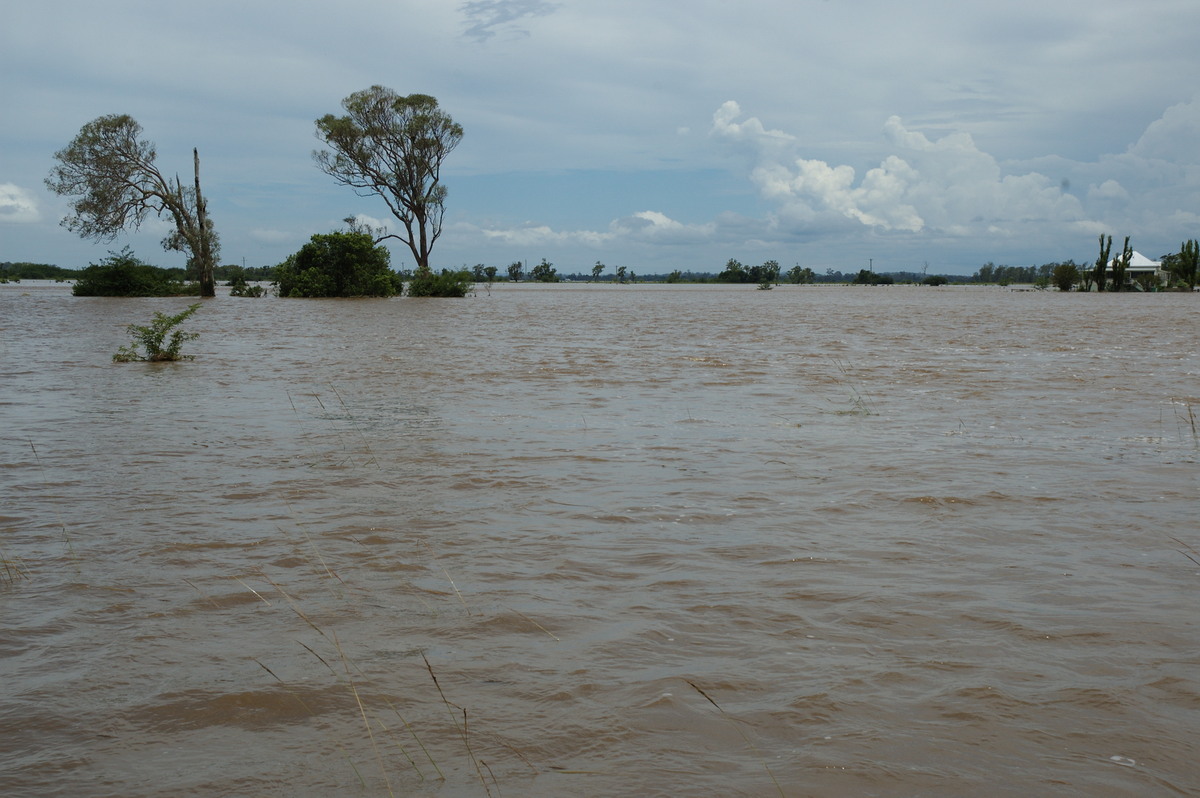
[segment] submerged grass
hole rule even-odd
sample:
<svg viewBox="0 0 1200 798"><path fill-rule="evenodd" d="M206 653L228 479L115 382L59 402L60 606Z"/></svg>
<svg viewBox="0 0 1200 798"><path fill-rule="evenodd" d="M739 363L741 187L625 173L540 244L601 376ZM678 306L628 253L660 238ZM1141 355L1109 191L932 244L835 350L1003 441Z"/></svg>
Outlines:
<svg viewBox="0 0 1200 798"><path fill-rule="evenodd" d="M555 635L538 622L521 612L510 607L507 607L508 610L519 616L543 632L557 642L561 642L560 638Z"/></svg>
<svg viewBox="0 0 1200 798"><path fill-rule="evenodd" d="M499 786L490 768L483 762L476 757L471 745L468 730L467 708L463 707L457 707L449 702L426 655L422 651L421 655L430 676L444 705L450 714L451 721L460 734L468 756L476 771L486 794L491 797L491 790L483 773L483 767L487 769L497 787ZM462 709L462 725L459 726L454 708Z"/></svg>
<svg viewBox="0 0 1200 798"><path fill-rule="evenodd" d="M1177 419L1179 419L1181 414L1179 408L1181 406L1186 410L1182 415L1182 421L1190 431L1193 444L1200 445L1200 434L1198 434L1197 423L1192 401L1189 399L1172 400L1172 406L1174 407Z"/></svg>
<svg viewBox="0 0 1200 798"><path fill-rule="evenodd" d="M22 579L26 580L30 579L30 574L28 569L24 564L19 557L10 558L0 551L0 582L6 582L10 584L14 584Z"/></svg>
<svg viewBox="0 0 1200 798"><path fill-rule="evenodd" d="M1200 551L1198 551L1193 547L1182 541L1177 538L1172 537L1170 538L1184 548L1176 550L1178 551L1198 566L1200 566Z"/></svg>
<svg viewBox="0 0 1200 798"><path fill-rule="evenodd" d="M391 774L380 733L394 745L420 781L426 781L427 775L392 726L386 722L371 704L366 687L398 721L400 726L420 750L422 758L431 766L439 780L445 781L446 777L440 765L414 726L384 692L372 686L372 680L366 673L349 655L336 633L327 631L302 609L294 596L260 569L259 573L285 601L293 612L331 646L337 657L325 657L316 649L300 640L296 642L319 662L347 689L362 723L388 794L395 795ZM350 764L361 781L364 776L352 760ZM344 582L330 569L326 569L329 578ZM260 662L260 666L278 680L273 671ZM472 763L477 762L468 744L468 753ZM462 735L462 730L456 722L455 727ZM266 601L258 592L250 588L260 598ZM438 690L444 703L446 697ZM340 669L333 663L340 662Z"/></svg>
<svg viewBox="0 0 1200 798"><path fill-rule="evenodd" d="M728 715L722 707L704 690L694 682L688 679L683 680L717 709L721 716L729 720L733 727L749 748L758 758L780 795L786 798L786 794L774 774L771 770L762 754L741 728L736 719Z"/></svg>
<svg viewBox="0 0 1200 798"><path fill-rule="evenodd" d="M351 742L329 741L332 748L342 752L363 791L390 795L405 794L405 782L447 779L446 772L458 771L460 779L477 778L487 796L499 795L504 771L490 764L488 752L507 763L523 762L534 774L541 772L519 748L480 726L478 716L450 700L442 681L425 652L419 653L433 690L418 669L405 677L405 684L416 685L415 706L421 707L420 720L410 719L415 711L392 685L392 674L365 671L354 659L353 647L330 627L331 613L348 608L355 614L369 614L366 603L374 600L354 578L349 566L325 548L320 531L300 521L300 510L287 505L300 535L294 535L291 522L276 528L291 540L297 577L304 587L261 565L240 564L235 572L213 582L195 577L178 576L198 598L191 603L202 612L229 613L242 606L275 615L281 610L284 618L293 614L318 637L302 632L309 642L296 641L303 651L293 652L304 663L310 655L337 681L327 690L338 708L339 723L348 722ZM248 652L245 658L255 663L261 681L302 709L305 715L316 719L325 709L309 701L305 684L290 680L271 655L260 650ZM438 611L419 593L441 595L444 606L459 603L467 616L478 616L482 610L473 610L448 569L437 564L438 555L424 539L418 543L429 548L431 573L441 572L451 589L447 592L414 588L412 595L434 614ZM351 467L367 470L379 467L363 429L352 420L361 444L352 442L346 454ZM30 578L30 571L20 559L0 552L0 585ZM73 562L78 563L72 538L56 508L61 537ZM327 464L343 454L335 448L330 452L310 450L313 464ZM28 444L47 488L50 476L32 439ZM510 610L556 642L560 639L542 624L519 611ZM333 391L348 415L347 401L334 386ZM304 415L289 394L289 401L301 422ZM454 770L446 769L445 760L457 761ZM250 600L240 589L248 590L261 604ZM240 590L223 580L235 580ZM349 536L358 547L367 545ZM447 715L436 709L439 701ZM448 715L452 729L444 723Z"/></svg>
<svg viewBox="0 0 1200 798"><path fill-rule="evenodd" d="M369 441L354 415L350 410L336 386L332 382L328 385L338 400L347 418L362 442L363 447L369 456L369 459L362 464L365 465L374 465L377 469L382 470L382 468L370 445Z"/></svg>
<svg viewBox="0 0 1200 798"><path fill-rule="evenodd" d="M838 415L875 415L876 411L866 397L859 389L857 385L857 379L851 374L848 364L838 358L833 358L832 362L842 376L842 379L834 378L835 383L843 386L849 391L851 406L848 410L838 411Z"/></svg>
<svg viewBox="0 0 1200 798"><path fill-rule="evenodd" d="M441 762L425 739L434 731L426 720L420 730L387 692L378 675L368 675L348 651L346 642L309 611L293 591L259 567L256 572L282 598L292 612L322 639L311 645L298 640L298 644L343 685L366 738L375 764L364 773L362 759L349 763L362 784L377 766L382 781L376 786L390 796L403 791L396 777L405 771L422 781L432 778L445 782L447 778ZM318 392L308 394L319 410L317 418L342 430L332 451L319 451L311 445L316 438L304 434L312 465L382 470L365 429L336 385L328 384L336 405ZM480 733L477 720L466 708L451 701L429 658L421 651L421 659L464 755L487 796L499 795L500 781L488 761L481 756L480 746L509 752L537 774L541 771L515 746L490 733ZM352 603L368 598L352 578L343 578L336 563L321 550L318 533L309 530L295 509L288 505L293 521L305 540L294 551L310 565L309 573L327 586L335 585L331 598ZM446 592L415 588L412 595L434 615L438 612L420 593L454 598L468 617L477 615L448 569L435 564L451 589ZM290 393L287 398L298 421L305 425L313 419ZM557 642L559 638L535 620L514 610L513 612ZM268 599L240 579L241 584L270 606ZM421 541L435 563L439 558L427 541ZM260 667L278 681L276 674L259 661ZM350 423L353 433L338 421ZM364 543L350 537L360 547Z"/></svg>
<svg viewBox="0 0 1200 798"><path fill-rule="evenodd" d="M79 568L79 562L65 524L59 511L57 505L54 505L54 511L57 522L68 551L69 556L75 566L78 573ZM32 440L28 440L29 444L37 465L40 470L44 487L49 487L49 482L46 470L42 462L35 446Z"/></svg>
<svg viewBox="0 0 1200 798"><path fill-rule="evenodd" d="M338 467L347 465L358 466L372 466L382 472L382 468L374 452L364 429L335 384L329 383L329 387L341 408L340 412L327 406L318 390L298 394L312 398L320 409L318 416L323 420L328 421L339 419L347 421L361 445L361 450L355 451L347 445L347 435L339 435L342 454L333 464L321 460L329 460L320 456L305 435L313 466L320 464ZM296 404L296 399L290 391L286 393L294 415L303 429L307 424L308 420Z"/></svg>

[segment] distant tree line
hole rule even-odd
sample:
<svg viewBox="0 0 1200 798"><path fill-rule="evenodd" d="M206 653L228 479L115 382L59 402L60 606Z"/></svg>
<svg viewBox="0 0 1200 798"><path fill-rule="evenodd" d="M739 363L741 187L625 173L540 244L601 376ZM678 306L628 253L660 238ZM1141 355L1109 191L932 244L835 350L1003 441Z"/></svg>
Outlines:
<svg viewBox="0 0 1200 798"><path fill-rule="evenodd" d="M80 277L85 269L72 269L50 264L23 262L0 262L0 279L6 279L10 281L27 280L74 280ZM229 281L238 276L245 280L254 281L270 281L274 279L275 267L270 266L256 267L246 267L235 265L223 265L215 268L214 273L217 280ZM166 268L153 266L172 278L183 282L188 280L188 272L185 268L175 267Z"/></svg>
<svg viewBox="0 0 1200 798"><path fill-rule="evenodd" d="M797 264L784 272L776 259L754 266L731 257L720 272L686 270L638 274L622 264L606 274L609 267L597 260L588 272L561 273L546 257L530 269L519 260L503 268L481 264L456 270L392 272L397 287L408 281L411 296L463 296L473 283L489 283L498 281L647 283L752 284L767 287L783 283L871 285L918 284L933 286L952 284L1031 284L1039 288L1054 287L1061 291L1157 290L1160 286L1148 274L1131 278L1127 271L1133 253L1127 238L1120 253L1113 257L1111 236L1101 236L1099 256L1094 263L1081 264L1071 259L1032 266L1008 266L987 262L971 275L927 274L927 270L878 272L868 268L846 273L829 267L822 272ZM1200 246L1195 239L1182 242L1179 251L1158 258L1169 275L1169 286L1177 290L1194 290L1200 274ZM0 281L29 280L79 280L86 271L39 263L0 262ZM214 278L233 286L248 282L277 282L299 253L277 266L246 267L234 265L215 266ZM154 269L164 283L186 283L193 278L188 269L147 266L127 252L114 262ZM350 232L370 236L375 233L348 219ZM339 267L329 262L331 285L339 285L335 272ZM114 264L112 252L102 263L111 268ZM283 296L307 295L303 290L295 293L289 288ZM379 237L374 237L371 246L378 246ZM345 234L331 233L321 239Z"/></svg>
<svg viewBox="0 0 1200 798"><path fill-rule="evenodd" d="M24 262L1 262L0 267L0 280L8 281L33 280L63 280L75 278L78 274L78 270L65 269L55 265Z"/></svg>
<svg viewBox="0 0 1200 798"><path fill-rule="evenodd" d="M544 281L630 283L757 284L760 288L783 284L863 284L876 285L898 283L937 285L972 282L972 277L960 275L928 275L922 272L901 272L877 273L866 269L853 274L831 269L821 272L797 264L784 271L778 261L771 259L759 265L744 264L736 258L730 258L720 272L683 270L661 273L637 273L624 266L618 266L610 273L604 273L608 267L598 260L588 273L576 272L561 275L554 271L553 278ZM543 258L540 265L527 272L524 263L514 262L503 271L480 263L474 266L472 272L476 281L537 281L547 274L548 261Z"/></svg>
<svg viewBox="0 0 1200 798"><path fill-rule="evenodd" d="M1057 264L1049 263L1038 266L1031 266L1025 267L1019 266L997 265L989 261L982 266L972 277L972 282L987 284L1009 285L1015 283L1036 283L1040 277L1049 278Z"/></svg>

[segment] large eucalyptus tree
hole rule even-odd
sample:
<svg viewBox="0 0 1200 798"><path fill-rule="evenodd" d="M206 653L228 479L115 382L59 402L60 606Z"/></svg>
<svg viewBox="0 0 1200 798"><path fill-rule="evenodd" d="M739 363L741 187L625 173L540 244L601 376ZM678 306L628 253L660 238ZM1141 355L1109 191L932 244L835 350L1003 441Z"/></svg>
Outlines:
<svg viewBox="0 0 1200 798"><path fill-rule="evenodd" d="M384 200L392 214L403 226L403 233L380 236L377 241L396 237L409 247L416 262L418 274L428 274L430 252L442 232L446 188L441 183L440 170L445 159L461 140L464 130L446 113L440 109L436 98L421 94L402 96L384 86L374 86L350 95L342 101L346 116L328 114L316 121L316 133L331 149L314 152L314 159L320 169L362 196L378 195Z"/></svg>
<svg viewBox="0 0 1200 798"><path fill-rule="evenodd" d="M149 214L171 218L175 229L162 240L165 249L186 252L190 270L196 275L203 296L215 296L214 266L219 250L218 237L209 218L200 186L198 150L193 149L194 183L186 186L177 175L173 179L164 177L155 164L156 152L154 143L140 139L142 128L131 116L113 114L100 117L84 125L74 139L54 156L57 163L45 181L48 188L59 195L75 197L70 206L73 212L62 220L62 225L84 238L110 241L127 228L137 229Z"/></svg>

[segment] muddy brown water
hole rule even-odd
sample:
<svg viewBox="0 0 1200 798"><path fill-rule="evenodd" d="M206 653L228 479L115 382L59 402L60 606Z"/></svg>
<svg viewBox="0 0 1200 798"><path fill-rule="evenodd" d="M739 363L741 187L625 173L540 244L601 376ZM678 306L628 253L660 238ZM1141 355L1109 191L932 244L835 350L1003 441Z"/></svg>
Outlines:
<svg viewBox="0 0 1200 798"><path fill-rule="evenodd" d="M128 324L186 306L186 300L72 298L66 285L22 284L0 288L0 792L20 796L778 796L1138 796L1200 794L1200 564L1199 502L1200 340L1195 295L1083 295L972 289L665 286L499 286L462 300L313 301L216 297L192 318L194 363L111 364Z"/></svg>

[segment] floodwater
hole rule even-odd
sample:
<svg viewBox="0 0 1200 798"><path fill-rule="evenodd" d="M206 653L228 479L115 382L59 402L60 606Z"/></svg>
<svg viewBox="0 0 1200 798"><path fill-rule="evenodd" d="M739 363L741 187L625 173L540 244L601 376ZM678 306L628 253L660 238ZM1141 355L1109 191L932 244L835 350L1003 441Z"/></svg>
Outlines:
<svg viewBox="0 0 1200 798"><path fill-rule="evenodd" d="M191 320L193 363L111 364L128 324L186 307L188 299L74 299L67 286L22 284L0 288L0 787L5 796L935 796L1132 796L1200 794L1200 469L1200 309L1196 295L1090 295L951 288L500 285L461 300L210 299Z"/></svg>

